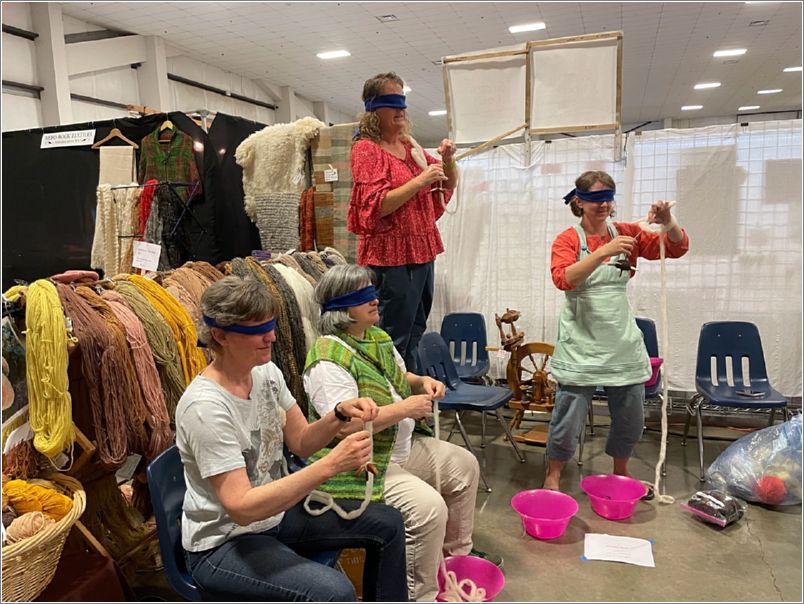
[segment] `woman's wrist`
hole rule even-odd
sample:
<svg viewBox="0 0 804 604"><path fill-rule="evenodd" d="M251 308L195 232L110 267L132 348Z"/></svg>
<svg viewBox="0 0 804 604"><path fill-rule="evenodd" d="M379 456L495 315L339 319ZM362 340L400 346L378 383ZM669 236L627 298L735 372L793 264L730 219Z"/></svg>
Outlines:
<svg viewBox="0 0 804 604"><path fill-rule="evenodd" d="M344 422L351 422L351 417L345 415L340 411L339 407L341 403L339 402L334 406L333 411L334 415L339 421Z"/></svg>
<svg viewBox="0 0 804 604"><path fill-rule="evenodd" d="M448 158L450 159L443 159L442 164L443 168L446 170L452 170L456 168L457 168L457 162L452 158Z"/></svg>

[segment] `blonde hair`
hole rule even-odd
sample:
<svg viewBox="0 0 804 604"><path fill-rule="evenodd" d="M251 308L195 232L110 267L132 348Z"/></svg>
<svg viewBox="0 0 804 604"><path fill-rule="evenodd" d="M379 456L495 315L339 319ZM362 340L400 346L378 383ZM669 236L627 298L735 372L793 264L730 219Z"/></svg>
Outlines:
<svg viewBox="0 0 804 604"><path fill-rule="evenodd" d="M385 86L388 82L398 84L401 88L405 85L401 77L393 72L388 72L375 75L365 81L361 98L364 102L368 99L373 97L382 95ZM379 118L374 110L373 111L363 112L358 116L359 122L358 129L358 133L355 140L368 139L378 143L381 141L381 131ZM407 138L411 131L411 121L406 117L406 125L402 133L403 137Z"/></svg>

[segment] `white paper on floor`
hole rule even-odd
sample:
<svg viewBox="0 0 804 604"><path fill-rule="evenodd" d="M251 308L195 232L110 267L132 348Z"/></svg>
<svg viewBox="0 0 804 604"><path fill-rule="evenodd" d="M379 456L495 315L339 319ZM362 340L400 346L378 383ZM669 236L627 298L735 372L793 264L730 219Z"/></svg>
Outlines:
<svg viewBox="0 0 804 604"><path fill-rule="evenodd" d="M652 545L650 541L637 538L586 533L585 538L584 557L589 560L601 560L622 562L647 567L655 567L652 551Z"/></svg>

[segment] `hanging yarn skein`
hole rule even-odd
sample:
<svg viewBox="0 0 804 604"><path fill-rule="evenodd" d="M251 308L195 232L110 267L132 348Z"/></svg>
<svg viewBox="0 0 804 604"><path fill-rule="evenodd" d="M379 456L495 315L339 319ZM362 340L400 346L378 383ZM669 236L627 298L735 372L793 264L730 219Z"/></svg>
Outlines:
<svg viewBox="0 0 804 604"><path fill-rule="evenodd" d="M660 357L666 360L663 365L663 384L661 414L661 433L659 458L655 467L655 473L653 486L659 503L670 504L676 500L671 496L660 493L661 469L665 462L668 431L667 405L669 396L667 366L667 342L669 337L667 304L665 234L669 229L667 225L661 225L659 236L660 262L660 309L662 329L662 336L660 342ZM645 218L637 222L641 229L650 232L654 232ZM675 205L676 201L669 201L668 209Z"/></svg>
<svg viewBox="0 0 804 604"><path fill-rule="evenodd" d="M56 286L48 280L38 280L28 286L26 294L26 366L29 400L29 420L34 434L34 447L48 458L53 458L68 448L72 451L74 432L72 417L72 400L69 392L68 371L68 340L64 314Z"/></svg>

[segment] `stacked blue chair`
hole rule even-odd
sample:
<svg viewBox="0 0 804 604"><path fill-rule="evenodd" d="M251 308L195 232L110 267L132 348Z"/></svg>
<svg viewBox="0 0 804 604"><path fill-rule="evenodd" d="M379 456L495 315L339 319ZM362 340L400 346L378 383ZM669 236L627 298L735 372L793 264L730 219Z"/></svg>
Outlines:
<svg viewBox="0 0 804 604"><path fill-rule="evenodd" d="M150 463L147 469L147 477L157 528L161 558L169 585L182 597L189 601L214 601L219 599L203 592L195 583L187 567L181 540L181 523L183 502L186 489L183 466L178 449L175 445L166 450ZM325 551L308 557L316 562L335 567L340 551Z"/></svg>
<svg viewBox="0 0 804 604"><path fill-rule="evenodd" d="M490 364L487 348L487 339L485 322L482 314L471 312L465 313L450 313L444 317L441 324L440 333L449 349L459 377L463 380L472 383L485 383Z"/></svg>
<svg viewBox="0 0 804 604"><path fill-rule="evenodd" d="M769 425L773 424L776 409L783 409L787 418L788 400L769 384L760 335L755 324L741 321L706 322L700 329L696 367L696 394L689 403L682 444L685 446L692 414L696 416L699 457L699 477L701 482L705 481L703 457L703 438L701 405L706 404L714 406L750 410L770 409ZM747 371L742 370L747 361ZM732 377L730 385L729 372Z"/></svg>
<svg viewBox="0 0 804 604"><path fill-rule="evenodd" d="M438 404L442 411L454 411L456 424L468 449L476 455L460 416L460 411L493 412L507 437L519 461L524 463L525 459L512 437L508 425L500 411L512 397L512 393L509 389L500 387L468 384L460 379L446 343L438 332L430 332L424 334L419 344L419 353L424 373L444 383L447 387L445 397ZM487 492L492 491L481 470L481 478Z"/></svg>

